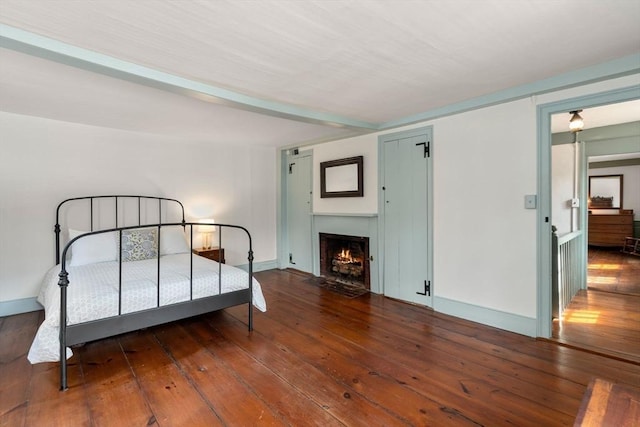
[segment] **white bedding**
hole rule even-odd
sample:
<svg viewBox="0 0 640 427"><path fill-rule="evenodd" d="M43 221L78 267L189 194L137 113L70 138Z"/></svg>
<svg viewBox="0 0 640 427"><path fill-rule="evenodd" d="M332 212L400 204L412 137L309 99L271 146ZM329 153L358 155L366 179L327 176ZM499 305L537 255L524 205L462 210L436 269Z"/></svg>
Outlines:
<svg viewBox="0 0 640 427"><path fill-rule="evenodd" d="M103 262L67 268L69 276L67 315L69 325L118 315L118 262ZM32 363L59 361L60 290L58 284L59 264L47 272L43 281L38 300L45 308L45 319L38 331L28 354L28 360ZM157 300L157 259L122 263L122 314L155 307ZM160 293L160 306L190 300L189 274L189 253L161 256ZM193 254L193 299L218 294L218 263ZM235 267L222 264L222 293L248 288L247 272ZM266 304L260 284L253 278L253 305L261 311L266 311ZM72 351L67 347L67 358L71 357Z"/></svg>

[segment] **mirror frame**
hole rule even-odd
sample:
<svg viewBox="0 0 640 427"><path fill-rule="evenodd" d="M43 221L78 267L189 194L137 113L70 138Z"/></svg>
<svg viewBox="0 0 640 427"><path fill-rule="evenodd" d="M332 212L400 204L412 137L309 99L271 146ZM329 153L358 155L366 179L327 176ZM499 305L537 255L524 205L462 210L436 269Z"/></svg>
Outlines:
<svg viewBox="0 0 640 427"><path fill-rule="evenodd" d="M363 155L349 158L323 162L320 163L320 172L321 198L344 197L363 197ZM353 165L357 168L354 172L351 168L346 169L343 167Z"/></svg>
<svg viewBox="0 0 640 427"><path fill-rule="evenodd" d="M588 209L623 209L623 174L616 174L614 175L599 175L589 176L589 192L588 190L589 204ZM616 189L613 190L614 194L609 195L595 194L592 195L592 190L595 180L596 182L599 180L617 180L617 194L615 194ZM591 201L592 197L596 197L598 196L608 197L612 196L613 198L612 206L608 207L593 207ZM615 184L612 186L615 188ZM618 201L616 204L616 200Z"/></svg>

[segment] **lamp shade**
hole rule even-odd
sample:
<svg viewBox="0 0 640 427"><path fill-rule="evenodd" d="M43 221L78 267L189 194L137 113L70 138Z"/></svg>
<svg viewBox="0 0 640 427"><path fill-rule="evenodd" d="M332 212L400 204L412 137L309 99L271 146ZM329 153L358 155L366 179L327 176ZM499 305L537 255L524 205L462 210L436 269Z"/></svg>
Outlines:
<svg viewBox="0 0 640 427"><path fill-rule="evenodd" d="M572 132L578 132L582 131L584 126L584 122L583 118L582 118L579 113L583 110L578 110L574 111L571 111L570 114L572 115L569 122L569 130Z"/></svg>
<svg viewBox="0 0 640 427"><path fill-rule="evenodd" d="M197 230L198 232L205 233L212 233L216 231L216 226L209 224L215 223L215 220L212 218L208 218L206 219L200 219L198 222L202 225L198 225Z"/></svg>

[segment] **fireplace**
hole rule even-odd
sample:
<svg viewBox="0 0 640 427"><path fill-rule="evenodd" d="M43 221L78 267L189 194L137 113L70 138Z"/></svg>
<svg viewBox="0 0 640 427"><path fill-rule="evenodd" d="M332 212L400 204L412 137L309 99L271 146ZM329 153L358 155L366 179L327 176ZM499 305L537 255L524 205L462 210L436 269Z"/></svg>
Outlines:
<svg viewBox="0 0 640 427"><path fill-rule="evenodd" d="M319 233L320 274L328 280L352 286L359 286L368 290L370 289L369 245L369 238L325 233Z"/></svg>

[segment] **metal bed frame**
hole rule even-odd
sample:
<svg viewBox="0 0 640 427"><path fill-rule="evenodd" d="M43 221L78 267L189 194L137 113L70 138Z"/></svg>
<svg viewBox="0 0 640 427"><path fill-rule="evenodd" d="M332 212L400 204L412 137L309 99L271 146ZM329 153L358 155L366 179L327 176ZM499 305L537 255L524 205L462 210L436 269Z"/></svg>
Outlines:
<svg viewBox="0 0 640 427"><path fill-rule="evenodd" d="M222 229L242 229L248 237L248 288L222 294L221 283L221 264L218 268L218 295L193 299L193 226L204 224L185 221L184 208L181 202L175 199L160 197L132 195L104 195L79 197L67 199L61 202L56 209L56 223L54 229L56 239L56 264L62 264L58 283L60 290L60 390L68 390L66 348L75 345L198 315L242 304L248 303L248 330L253 331L252 283L253 273L253 256L251 235L246 228L236 225L213 223L204 225L217 226L219 247L222 247ZM69 325L67 323L67 288L70 283L66 264L67 253L75 241L93 235L117 231L121 246L123 230L158 227L157 285L157 300L155 308L125 314L121 314L122 296L122 259L118 256L119 280L119 307L117 316ZM160 306L160 228L179 225L190 230L190 301ZM76 237L68 242L61 252L60 237L61 228L59 222L61 207L67 203L89 199L91 231ZM101 230L93 230L94 204L95 199L115 199L115 227ZM133 226L118 227L118 201L122 199L137 199L138 224ZM141 202L155 199L158 203L158 215L159 223L151 224L143 224L141 220ZM162 203L175 203L179 206L182 218L180 222L162 223Z"/></svg>

